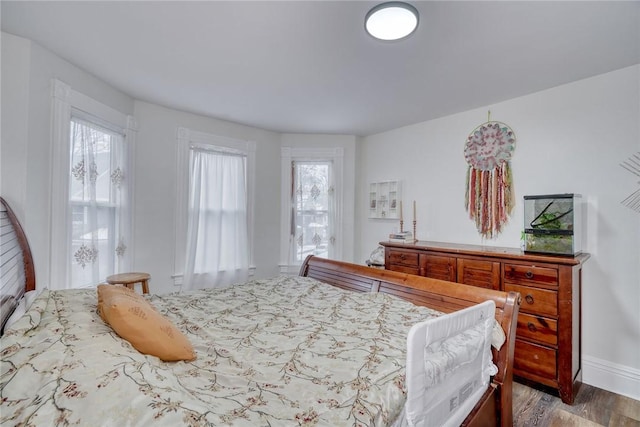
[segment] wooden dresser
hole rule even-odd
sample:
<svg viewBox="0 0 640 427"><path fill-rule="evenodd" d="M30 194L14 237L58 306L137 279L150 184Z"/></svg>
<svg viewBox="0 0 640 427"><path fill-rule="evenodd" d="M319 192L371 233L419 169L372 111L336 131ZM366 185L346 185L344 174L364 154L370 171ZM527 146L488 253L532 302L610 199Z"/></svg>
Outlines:
<svg viewBox="0 0 640 427"><path fill-rule="evenodd" d="M499 290L520 292L522 299L517 329L514 366L514 376L522 382L555 389L564 403L572 404L581 382L581 272L583 264L590 256L585 253L572 257L523 253L520 249L420 241L414 244L380 242L385 248L385 265L386 269Z"/></svg>

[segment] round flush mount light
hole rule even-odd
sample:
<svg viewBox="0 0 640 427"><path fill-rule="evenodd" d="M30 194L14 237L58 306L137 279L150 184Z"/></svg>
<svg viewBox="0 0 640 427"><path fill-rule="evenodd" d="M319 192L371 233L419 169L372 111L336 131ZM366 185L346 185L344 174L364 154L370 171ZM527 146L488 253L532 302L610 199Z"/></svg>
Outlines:
<svg viewBox="0 0 640 427"><path fill-rule="evenodd" d="M365 20L365 30L372 36L377 39L389 41L402 39L408 36L414 32L418 25L419 15L417 9L411 5L403 2L397 2L393 1L380 4L371 9L367 14Z"/></svg>

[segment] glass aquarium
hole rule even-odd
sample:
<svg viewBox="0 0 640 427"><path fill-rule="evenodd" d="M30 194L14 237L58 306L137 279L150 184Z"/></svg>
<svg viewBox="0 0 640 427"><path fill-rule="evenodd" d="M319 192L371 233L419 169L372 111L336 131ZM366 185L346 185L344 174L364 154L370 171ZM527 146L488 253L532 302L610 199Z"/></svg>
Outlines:
<svg viewBox="0 0 640 427"><path fill-rule="evenodd" d="M582 198L579 194L558 194L554 195L524 196L524 234L525 252L531 252L564 255L576 255L582 251L582 211L583 207Z"/></svg>

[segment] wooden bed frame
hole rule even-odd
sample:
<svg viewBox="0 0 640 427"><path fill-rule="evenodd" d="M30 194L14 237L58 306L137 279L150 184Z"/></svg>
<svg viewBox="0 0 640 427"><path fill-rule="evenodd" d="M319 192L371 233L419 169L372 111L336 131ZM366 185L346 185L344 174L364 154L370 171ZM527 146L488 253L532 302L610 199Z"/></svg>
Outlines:
<svg viewBox="0 0 640 427"><path fill-rule="evenodd" d="M0 196L0 306L0 333L4 328L4 323L12 312L25 292L35 290L35 271L30 249L26 236L14 213L4 199Z"/></svg>
<svg viewBox="0 0 640 427"><path fill-rule="evenodd" d="M491 299L496 303L496 318L506 333L506 340L500 351L493 350L493 358L498 370L486 392L461 426L491 426L512 427L512 383L515 336L519 306L519 294L501 292L411 275L309 256L302 265L299 275L313 278L340 288L361 292L381 292L397 296L406 300L444 312L452 312ZM11 314L21 296L27 291L35 289L34 265L26 236L13 212L4 199L0 198L0 210L2 245L1 258L2 272L1 279L3 322Z"/></svg>
<svg viewBox="0 0 640 427"><path fill-rule="evenodd" d="M495 317L505 332L506 340L499 352L492 348L494 363L498 368L498 372L492 379L490 386L461 426L494 426L511 427L513 418L512 401L513 364L518 311L520 302L520 294L513 292L504 292L470 286L402 273L309 256L302 265L299 275L313 278L340 288L361 292L380 292L397 296L418 305L426 306L439 311L448 313L492 299L496 305Z"/></svg>

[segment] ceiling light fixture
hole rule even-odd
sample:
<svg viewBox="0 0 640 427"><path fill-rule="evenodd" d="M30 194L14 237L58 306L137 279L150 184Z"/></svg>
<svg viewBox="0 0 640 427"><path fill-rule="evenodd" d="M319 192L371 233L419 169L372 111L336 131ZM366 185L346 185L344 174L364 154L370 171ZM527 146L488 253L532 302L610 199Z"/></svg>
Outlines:
<svg viewBox="0 0 640 427"><path fill-rule="evenodd" d="M389 41L402 39L413 33L417 29L419 18L419 14L416 8L409 4L402 2L393 1L380 4L371 9L367 14L365 18L365 28L368 34L377 39Z"/></svg>

